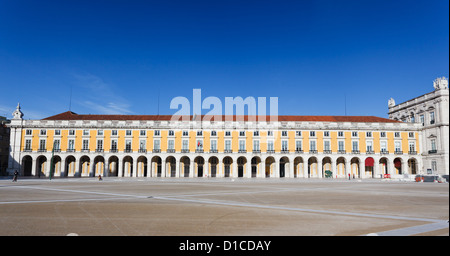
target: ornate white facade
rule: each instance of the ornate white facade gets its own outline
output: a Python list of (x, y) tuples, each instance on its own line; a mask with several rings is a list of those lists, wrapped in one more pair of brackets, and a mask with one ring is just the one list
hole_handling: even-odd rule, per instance
[(422, 155), (422, 159), (423, 166), (419, 166), (419, 169), (423, 170), (424, 174), (449, 175), (449, 95), (448, 82), (447, 78), (444, 77), (435, 79), (433, 83), (434, 91), (396, 105), (395, 102), (391, 97), (388, 104), (389, 108), (389, 118), (409, 123), (417, 123), (421, 124), (420, 142)]

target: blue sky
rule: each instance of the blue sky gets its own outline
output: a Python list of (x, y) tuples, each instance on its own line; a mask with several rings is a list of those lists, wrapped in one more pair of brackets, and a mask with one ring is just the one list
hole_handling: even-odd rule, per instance
[(399, 103), (433, 90), (432, 81), (437, 77), (449, 75), (449, 0), (407, 1), (364, 0), (254, 1), (84, 1), (80, 0), (46, 1), (0, 0), (0, 114), (9, 117), (19, 101), (26, 118), (37, 119), (67, 111), (72, 91), (71, 111), (81, 114), (157, 114), (159, 97), (159, 114), (173, 114), (177, 111), (169, 108), (171, 99), (178, 96), (192, 98), (193, 88), (202, 88), (202, 97), (216, 96), (224, 102), (225, 97), (279, 97), (279, 115), (345, 115), (345, 97), (348, 115), (371, 115), (387, 117), (387, 101), (391, 96)]

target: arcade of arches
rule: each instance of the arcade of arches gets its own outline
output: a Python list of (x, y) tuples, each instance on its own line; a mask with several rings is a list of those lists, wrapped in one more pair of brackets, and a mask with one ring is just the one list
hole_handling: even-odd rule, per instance
[(292, 178), (381, 178), (385, 175), (393, 175), (418, 174), (418, 160), (413, 157), (347, 157), (341, 156), (337, 157), (299, 156), (273, 156), (235, 155), (231, 156), (227, 155), (223, 157), (199, 155), (193, 156), (184, 155), (180, 157), (175, 155), (128, 155), (121, 157), (116, 155), (106, 156), (101, 155), (93, 156), (58, 155), (50, 156), (40, 155), (34, 158), (30, 155), (24, 155), (22, 159), (22, 173), (26, 176), (48, 176), (51, 171), (53, 177), (91, 177), (100, 175), (104, 176), (127, 177), (235, 177), (258, 178), (270, 177), (279, 178), (287, 177)]

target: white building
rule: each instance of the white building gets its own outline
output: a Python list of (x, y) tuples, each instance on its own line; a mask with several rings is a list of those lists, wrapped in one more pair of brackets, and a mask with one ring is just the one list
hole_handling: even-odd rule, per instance
[(449, 95), (448, 82), (447, 78), (444, 77), (435, 79), (434, 84), (434, 91), (396, 105), (392, 97), (389, 101), (389, 118), (395, 120), (411, 123), (422, 123), (419, 141), (422, 154), (422, 162), (423, 166), (419, 166), (419, 170), (426, 174), (449, 175)]

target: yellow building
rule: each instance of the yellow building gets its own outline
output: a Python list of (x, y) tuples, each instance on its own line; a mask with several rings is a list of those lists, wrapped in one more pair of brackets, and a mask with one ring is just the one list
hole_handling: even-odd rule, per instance
[(17, 170), (24, 176), (49, 176), (51, 172), (53, 177), (89, 177), (96, 176), (141, 177), (235, 177), (258, 178), (272, 177), (277, 178), (380, 178), (388, 175), (401, 177), (411, 174), (418, 174), (418, 169), (421, 163), (419, 139), (419, 129), (416, 125), (372, 116), (278, 116), (277, 121), (252, 121), (245, 117), (241, 120), (235, 116), (232, 121), (218, 120), (207, 118), (211, 121), (187, 120), (172, 120), (173, 116), (137, 115), (79, 115), (70, 111), (40, 120), (24, 120), (21, 114), (15, 115), (11, 122), (11, 149), (9, 170)]

